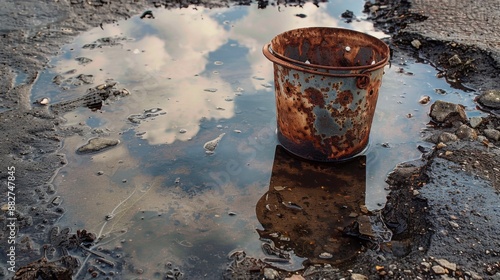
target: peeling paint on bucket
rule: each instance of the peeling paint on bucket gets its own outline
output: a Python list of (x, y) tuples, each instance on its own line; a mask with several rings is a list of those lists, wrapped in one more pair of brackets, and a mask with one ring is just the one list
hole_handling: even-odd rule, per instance
[(273, 62), (277, 113), (278, 140), (286, 149), (302, 158), (319, 161), (339, 161), (351, 158), (361, 153), (367, 148), (369, 136), (385, 65), (389, 59), (389, 48), (385, 43), (374, 37), (360, 32), (338, 28), (313, 27), (291, 30), (278, 35), (262, 48), (264, 55)]

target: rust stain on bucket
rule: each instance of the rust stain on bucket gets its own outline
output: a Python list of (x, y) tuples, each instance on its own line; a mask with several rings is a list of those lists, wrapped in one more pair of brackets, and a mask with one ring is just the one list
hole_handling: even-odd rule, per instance
[(383, 67), (387, 64), (389, 57), (389, 47), (377, 38), (355, 31), (336, 28), (303, 28), (285, 32), (277, 36), (263, 48), (264, 55), (273, 62), (277, 113), (278, 139), (287, 150), (303, 158), (321, 161), (337, 161), (351, 158), (362, 152), (368, 145), (369, 136), (383, 74)]

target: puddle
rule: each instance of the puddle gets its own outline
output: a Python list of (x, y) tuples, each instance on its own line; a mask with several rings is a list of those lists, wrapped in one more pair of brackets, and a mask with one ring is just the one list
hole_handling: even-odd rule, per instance
[[(227, 263), (229, 252), (239, 249), (256, 258), (281, 258), (288, 253), (288, 259), (276, 267), (291, 270), (299, 269), (304, 258), (335, 263), (343, 260), (333, 257), (341, 246), (350, 243), (339, 236), (326, 238), (319, 227), (323, 222), (334, 228), (344, 226), (360, 215), (360, 206), (375, 212), (383, 207), (387, 193), (385, 179), (396, 164), (420, 157), (417, 145), (427, 145), (420, 140), (419, 133), (429, 121), (427, 114), (431, 103), (438, 99), (464, 104), (472, 112), (474, 93), (453, 89), (442, 79), (436, 78), (436, 72), (430, 65), (408, 61), (392, 61), (392, 68), (386, 67), (365, 162), (359, 172), (349, 175), (348, 169), (340, 169), (338, 176), (345, 179), (345, 185), (328, 190), (329, 178), (308, 190), (290, 191), (286, 176), (275, 177), (280, 167), (277, 146), (272, 64), (262, 55), (261, 48), (277, 34), (290, 29), (309, 26), (333, 26), (351, 28), (380, 37), (386, 35), (374, 30), (371, 23), (360, 20), (347, 23), (339, 16), (348, 8), (361, 17), (363, 0), (345, 6), (345, 0), (318, 4), (306, 3), (301, 7), (269, 6), (265, 9), (257, 9), (257, 5), (212, 9), (190, 7), (178, 10), (153, 9), (154, 19), (135, 17), (86, 32), (69, 45), (50, 63), (54, 66), (41, 74), (33, 90), (32, 101), (48, 96), (53, 104), (72, 100), (85, 94), (87, 89), (114, 82), (117, 89), (125, 89), (131, 94), (102, 102), (102, 107), (96, 110), (80, 107), (66, 113), (67, 125), (78, 127), (89, 126), (93, 132), (66, 138), (63, 147), (68, 163), (53, 180), (67, 210), (59, 224), (93, 232), (101, 239), (99, 245), (113, 261), (128, 263), (122, 273), (150, 278), (162, 278), (167, 273), (181, 273), (186, 279), (219, 278)], [(281, 224), (262, 215), (268, 205), (294, 214), (322, 212), (314, 204), (324, 198), (326, 192), (329, 200), (338, 195), (346, 200), (329, 210), (339, 219), (332, 223), (322, 220), (310, 225), (318, 236), (318, 244), (305, 246), (300, 233), (295, 236), (283, 236), (290, 224)], [(90, 139), (99, 135), (119, 140), (119, 145), (94, 154), (82, 155), (75, 151)], [(271, 240), (278, 253), (271, 256), (262, 250), (262, 243)], [(342, 256), (352, 257), (359, 243), (346, 246)], [(268, 193), (277, 193), (277, 187), (290, 194), (265, 198)], [(425, 106), (418, 102), (426, 94), (432, 101)], [(87, 271), (83, 268), (78, 277), (87, 277)], [(290, 177), (290, 183), (297, 183), (300, 176), (296, 178)], [(262, 203), (263, 197), (273, 203)], [(285, 159), (285, 164), (298, 165)]]

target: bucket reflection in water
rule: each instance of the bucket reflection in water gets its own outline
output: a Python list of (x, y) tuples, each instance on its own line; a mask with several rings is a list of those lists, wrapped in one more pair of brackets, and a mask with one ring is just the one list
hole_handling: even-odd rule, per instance
[(360, 32), (337, 28), (313, 27), (290, 30), (280, 34), (273, 38), (271, 42), (263, 47), (264, 56), (273, 62), (277, 113), (278, 140), (287, 150), (303, 158), (320, 161), (339, 161), (351, 158), (361, 153), (367, 148), (369, 136), (385, 65), (389, 59), (389, 48), (385, 43), (374, 37)]
[(365, 156), (360, 156), (348, 161), (340, 163), (322, 163), (310, 161), (305, 161), (289, 153), (281, 146), (277, 146), (275, 156), (269, 188), (256, 205), (256, 212), (258, 220), (263, 225), (263, 230), (258, 230), (261, 240), (264, 253), (268, 256), (267, 261), (273, 265), (280, 266), (290, 253), (302, 258), (307, 258), (312, 263), (324, 263), (339, 264), (352, 259), (358, 254), (363, 244), (361, 240), (345, 234), (344, 229), (356, 223), (358, 218), (364, 216), (362, 212), (364, 207), (366, 179)]

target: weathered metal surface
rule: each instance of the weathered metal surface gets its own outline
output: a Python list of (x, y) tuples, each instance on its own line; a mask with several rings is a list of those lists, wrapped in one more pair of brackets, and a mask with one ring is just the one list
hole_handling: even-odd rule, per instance
[(277, 113), (278, 139), (287, 150), (303, 158), (321, 161), (336, 161), (350, 158), (362, 152), (368, 145), (369, 136), (383, 74), (383, 69), (389, 58), (389, 47), (377, 38), (356, 31), (334, 28), (304, 28), (289, 31), (276, 36), (269, 45), (264, 46), (264, 55), (274, 63), (274, 73)]

